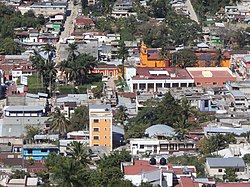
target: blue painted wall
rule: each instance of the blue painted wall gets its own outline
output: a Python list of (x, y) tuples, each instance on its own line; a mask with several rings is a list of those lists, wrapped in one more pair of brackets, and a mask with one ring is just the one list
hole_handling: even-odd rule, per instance
[[(59, 154), (59, 149), (51, 148), (37, 149), (23, 148), (22, 155), (23, 153), (23, 159), (26, 160), (32, 159), (35, 160), (41, 160), (47, 158), (50, 153), (53, 152), (57, 152), (55, 153)], [(30, 153), (29, 151), (30, 149)]]

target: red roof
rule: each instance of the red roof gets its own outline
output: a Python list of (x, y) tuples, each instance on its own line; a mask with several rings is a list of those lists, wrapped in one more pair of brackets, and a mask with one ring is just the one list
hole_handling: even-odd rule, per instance
[[(142, 67), (138, 67), (137, 70), (137, 75), (132, 77), (133, 80), (137, 80), (152, 79), (150, 80), (154, 79), (158, 80), (159, 79), (191, 79), (191, 77), (187, 71), (186, 69), (178, 68), (173, 68), (175, 67), (169, 68), (158, 68)], [(167, 76), (166, 74), (154, 75), (150, 74), (150, 71), (158, 71), (167, 72), (168, 74)]]
[(113, 64), (99, 64), (98, 66), (93, 69), (117, 69), (117, 66)]
[(193, 180), (190, 178), (184, 177), (180, 177), (180, 184), (179, 182), (180, 186), (181, 187), (195, 187), (194, 184)]
[(136, 98), (136, 93), (132, 92), (122, 92), (117, 94), (120, 95), (122, 97), (129, 98), (134, 99), (132, 98)]
[(141, 171), (146, 172), (157, 170), (160, 170), (158, 169), (160, 168), (149, 165), (149, 161), (141, 160), (135, 160), (134, 163), (134, 165), (128, 166), (124, 166), (124, 174), (127, 175), (138, 175), (142, 173), (143, 172)]
[[(177, 168), (173, 167), (172, 170), (173, 170), (175, 174), (179, 174), (179, 175), (183, 174), (183, 168)], [(190, 170), (192, 173), (196, 173), (196, 172), (194, 168), (187, 168), (189, 172)]]
[(82, 17), (80, 16), (76, 18), (76, 25), (81, 25), (90, 24), (94, 24), (94, 21), (90, 18), (86, 17)]
[[(191, 74), (193, 78), (207, 78), (205, 79), (212, 78), (229, 78), (233, 77), (230, 72), (226, 69), (219, 69), (215, 70), (211, 69), (207, 68), (209, 69), (190, 69), (188, 70), (190, 74)], [(203, 72), (209, 72), (209, 76), (204, 76)], [(211, 74), (211, 78), (210, 76)]]

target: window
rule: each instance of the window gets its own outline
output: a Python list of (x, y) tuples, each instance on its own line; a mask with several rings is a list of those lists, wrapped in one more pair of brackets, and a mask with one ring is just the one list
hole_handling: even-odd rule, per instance
[(105, 128), (105, 132), (107, 129), (108, 128)]
[(93, 128), (94, 133), (95, 132), (99, 132), (99, 128)]
[(94, 119), (93, 122), (95, 123), (99, 123), (99, 119)]
[(108, 136), (104, 136), (105, 140), (107, 137)]
[(99, 146), (99, 144), (93, 144), (93, 146)]
[(48, 150), (46, 149), (42, 149), (41, 152), (48, 152)]
[(144, 149), (144, 145), (140, 145), (140, 149)]
[(202, 85), (201, 82), (197, 82), (197, 86), (201, 86)]
[(93, 139), (95, 140), (99, 140), (99, 136), (94, 136)]
[(218, 169), (218, 172), (222, 172), (222, 169)]
[(28, 154), (32, 154), (32, 149), (29, 149), (27, 150)]
[(213, 85), (217, 85), (218, 83), (217, 82), (213, 82)]

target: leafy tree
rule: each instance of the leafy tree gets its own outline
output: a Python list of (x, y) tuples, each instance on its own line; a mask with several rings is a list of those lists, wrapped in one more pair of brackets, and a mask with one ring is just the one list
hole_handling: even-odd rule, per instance
[(24, 171), (25, 170), (16, 170), (10, 177), (10, 179), (23, 179), (26, 177), (24, 176), (30, 177), (30, 174), (29, 173)]
[(233, 134), (228, 134), (224, 135), (220, 134), (215, 134), (217, 135), (209, 136), (208, 138), (206, 137), (202, 139), (198, 142), (197, 146), (199, 149), (200, 153), (205, 154), (203, 155), (208, 155), (214, 152), (224, 148), (228, 147), (229, 144), (236, 143), (236, 140)]
[(69, 128), (69, 130), (75, 131), (85, 129), (87, 128), (89, 121), (89, 111), (87, 106), (81, 105), (83, 106), (77, 107), (74, 111), (74, 113), (73, 113), (71, 118), (70, 119), (71, 124)]
[(236, 169), (234, 168), (226, 168), (225, 171), (225, 175), (223, 177), (224, 180), (228, 180), (230, 182), (236, 182), (237, 176), (236, 172), (235, 174)]
[(38, 127), (36, 127), (32, 125), (28, 125), (25, 127), (26, 131), (26, 138), (33, 140), (35, 135), (39, 135), (37, 134), (41, 133), (41, 129)]
[(177, 59), (177, 64), (178, 66), (183, 68), (186, 67), (193, 67), (197, 66), (197, 58), (195, 54), (192, 50), (188, 49), (184, 49), (179, 51), (174, 54), (175, 57), (173, 58)]
[(91, 91), (92, 91), (95, 98), (100, 98), (102, 95), (103, 89), (103, 85), (97, 85), (97, 86), (91, 89)]
[(1, 45), (5, 52), (5, 54), (16, 54), (20, 52), (20, 49), (15, 41), (11, 38), (5, 38), (2, 43)]
[(244, 162), (248, 164), (250, 164), (250, 154), (248, 153), (249, 154), (245, 154), (243, 157)]
[(131, 156), (128, 151), (122, 150), (121, 152), (115, 151), (108, 156), (104, 156), (104, 158), (99, 161), (98, 168), (97, 168), (99, 172), (95, 173), (95, 175), (94, 176), (97, 183), (97, 186), (108, 186), (108, 184), (113, 183), (114, 183), (114, 181), (122, 180), (123, 176), (123, 174), (121, 171), (120, 166), (121, 162), (127, 162), (131, 160)]
[(78, 161), (85, 167), (86, 167), (90, 164), (91, 164), (90, 156), (90, 152), (89, 154), (87, 147), (82, 144), (81, 142), (74, 141), (67, 147), (68, 149), (68, 154), (72, 156), (71, 157), (75, 160)]
[(198, 178), (199, 177), (204, 177), (205, 175), (205, 168), (204, 170), (205, 159), (204, 157), (196, 156), (191, 156), (184, 154), (186, 155), (180, 156), (171, 156), (168, 158), (168, 162), (172, 164), (184, 166), (187, 165), (194, 165), (196, 168)]
[(131, 181), (127, 180), (116, 180), (112, 181), (109, 183), (107, 187), (134, 187), (134, 186)]
[(50, 119), (52, 123), (51, 130), (55, 130), (55, 131), (59, 132), (59, 135), (65, 135), (67, 131), (69, 126), (70, 126), (70, 122), (61, 111), (59, 108), (55, 108), (55, 111), (51, 113), (50, 118), (49, 116), (49, 121)]
[(125, 137), (126, 139), (133, 138), (141, 138), (145, 136), (145, 134), (144, 134), (147, 127), (148, 129), (149, 125), (147, 124), (130, 124), (132, 123), (128, 124), (129, 125), (125, 126), (126, 134), (125, 132)]
[(127, 108), (125, 106), (121, 105), (119, 106), (118, 107), (114, 116), (115, 121), (116, 121), (122, 125), (124, 125), (124, 122), (128, 119)]

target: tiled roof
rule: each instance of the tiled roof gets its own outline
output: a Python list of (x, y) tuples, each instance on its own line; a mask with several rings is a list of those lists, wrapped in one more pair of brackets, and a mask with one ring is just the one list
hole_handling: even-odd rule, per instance
[(180, 177), (180, 184), (179, 182), (180, 186), (181, 187), (195, 187), (194, 184), (193, 180), (190, 178), (184, 177)]
[(124, 174), (127, 175), (138, 175), (142, 173), (143, 172), (147, 172), (157, 170), (159, 170), (159, 168), (149, 165), (149, 161), (141, 160), (135, 160), (134, 163), (134, 165), (128, 166), (124, 166)]
[(117, 69), (117, 66), (113, 64), (99, 64), (98, 66), (93, 69)]
[(94, 22), (91, 18), (85, 17), (77, 17), (76, 20), (76, 24), (78, 25), (93, 24), (94, 24)]

